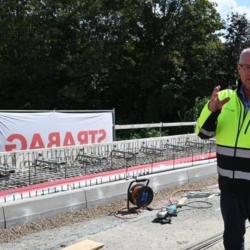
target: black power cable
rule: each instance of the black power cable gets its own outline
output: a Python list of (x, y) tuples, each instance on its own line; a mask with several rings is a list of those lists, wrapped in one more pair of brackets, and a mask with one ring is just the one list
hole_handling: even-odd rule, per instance
[[(207, 209), (212, 207), (214, 205), (210, 202), (205, 201), (201, 201), (197, 200), (199, 201), (191, 201), (183, 205), (184, 206), (186, 206), (190, 208), (197, 209)], [(189, 205), (194, 203), (203, 203), (208, 205), (206, 206), (201, 206)]]

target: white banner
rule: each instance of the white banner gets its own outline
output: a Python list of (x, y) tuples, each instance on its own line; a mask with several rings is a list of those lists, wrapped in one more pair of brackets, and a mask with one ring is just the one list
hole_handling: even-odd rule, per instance
[(106, 142), (113, 142), (113, 131), (112, 114), (111, 112), (97, 113), (61, 113), (54, 111), (50, 112), (40, 113), (0, 113), (0, 152), (37, 149), (56, 147), (79, 145)]

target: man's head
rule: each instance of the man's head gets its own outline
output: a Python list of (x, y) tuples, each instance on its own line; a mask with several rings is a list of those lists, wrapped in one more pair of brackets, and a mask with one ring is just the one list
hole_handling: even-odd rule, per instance
[(250, 48), (245, 48), (241, 53), (237, 67), (238, 71), (238, 72), (240, 75), (241, 81), (246, 91), (250, 91)]

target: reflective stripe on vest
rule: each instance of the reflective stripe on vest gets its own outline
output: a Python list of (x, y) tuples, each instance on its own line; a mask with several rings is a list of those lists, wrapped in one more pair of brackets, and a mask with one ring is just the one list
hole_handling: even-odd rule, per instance
[[(239, 179), (250, 180), (250, 174), (249, 172), (235, 171), (234, 172), (234, 179)], [(222, 176), (227, 177), (232, 179), (233, 177), (233, 171), (231, 170), (226, 170), (219, 167), (217, 167), (218, 173)]]
[(229, 156), (233, 157), (233, 156), (237, 157), (246, 158), (250, 159), (250, 150), (248, 149), (238, 149), (240, 148), (234, 149), (236, 148), (222, 147), (217, 145), (217, 153), (222, 155)]
[(210, 132), (212, 131), (208, 131), (202, 128), (200, 128), (199, 132), (209, 137), (213, 137), (215, 132), (214, 131)]

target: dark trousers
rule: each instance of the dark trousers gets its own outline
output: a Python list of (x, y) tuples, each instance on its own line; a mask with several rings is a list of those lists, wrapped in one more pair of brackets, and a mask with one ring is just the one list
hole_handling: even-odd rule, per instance
[(222, 217), (223, 217), (224, 223), (223, 243), (224, 243), (225, 250), (244, 250), (244, 236), (246, 231), (245, 226), (246, 220), (250, 218), (250, 197), (239, 196), (231, 193), (226, 193), (222, 191), (220, 201)]

